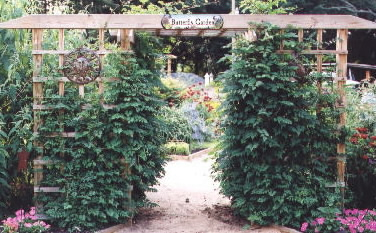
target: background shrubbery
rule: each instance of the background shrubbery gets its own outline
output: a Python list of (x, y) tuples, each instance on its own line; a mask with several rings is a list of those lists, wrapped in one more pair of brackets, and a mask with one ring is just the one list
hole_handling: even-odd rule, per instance
[(347, 110), (348, 116), (348, 124), (351, 130), (350, 137), (347, 143), (347, 148), (348, 154), (347, 163), (348, 195), (348, 202), (347, 206), (350, 208), (356, 208), (369, 209), (376, 208), (376, 188), (375, 186), (376, 180), (376, 123), (375, 119), (376, 115), (375, 92), (374, 86), (370, 84), (370, 88), (359, 90), (361, 89), (348, 88), (347, 93), (348, 106)]
[[(31, 114), (30, 107), (32, 92), (32, 85), (28, 79), (32, 71), (31, 66), (31, 52), (29, 40), (31, 33), (25, 30), (8, 30), (0, 29), (0, 112), (0, 218), (9, 212), (23, 205), (29, 205), (32, 195), (31, 191), (23, 188), (24, 187), (30, 185), (30, 177), (26, 174), (17, 171), (17, 152), (24, 149), (30, 151), (32, 143), (31, 136)], [(24, 8), (28, 1), (18, 0), (20, 1), (0, 1), (0, 20), (1, 22), (22, 16), (25, 12)]]

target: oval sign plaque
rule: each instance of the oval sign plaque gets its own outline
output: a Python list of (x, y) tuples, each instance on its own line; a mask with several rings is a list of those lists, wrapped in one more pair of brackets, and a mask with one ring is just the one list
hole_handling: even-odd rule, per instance
[(164, 15), (161, 22), (164, 29), (221, 29), (223, 25), (223, 18), (219, 15), (213, 15), (193, 14), (191, 15)]

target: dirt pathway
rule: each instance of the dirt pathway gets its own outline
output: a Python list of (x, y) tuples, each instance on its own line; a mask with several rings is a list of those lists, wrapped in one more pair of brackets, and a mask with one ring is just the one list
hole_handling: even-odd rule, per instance
[(281, 231), (271, 228), (251, 228), (247, 230), (243, 229), (246, 222), (232, 216), (229, 206), (229, 200), (218, 193), (218, 183), (214, 182), (210, 174), (211, 161), (207, 155), (203, 156), (189, 161), (178, 160), (169, 162), (166, 167), (166, 174), (160, 181), (160, 185), (156, 187), (159, 192), (146, 194), (152, 202), (158, 203), (159, 207), (141, 210), (139, 216), (135, 218), (135, 222), (133, 226), (116, 231), (116, 233), (125, 233), (127, 232), (138, 233), (228, 233), (247, 232), (280, 233)]

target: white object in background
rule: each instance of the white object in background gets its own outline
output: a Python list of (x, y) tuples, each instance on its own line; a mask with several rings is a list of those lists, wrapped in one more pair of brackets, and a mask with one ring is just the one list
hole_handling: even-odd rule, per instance
[(209, 76), (209, 84), (213, 82), (213, 77), (214, 79), (213, 74), (214, 73), (210, 73)]
[(204, 77), (205, 79), (205, 86), (208, 86), (210, 83), (210, 79), (209, 81), (210, 76), (207, 72)]

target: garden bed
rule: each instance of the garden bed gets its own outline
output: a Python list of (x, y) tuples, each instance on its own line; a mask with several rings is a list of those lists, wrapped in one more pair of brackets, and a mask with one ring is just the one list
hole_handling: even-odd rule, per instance
[(195, 158), (197, 158), (201, 156), (209, 153), (212, 149), (213, 148), (206, 148), (208, 149), (203, 149), (198, 151), (194, 153), (192, 153), (189, 155), (169, 155), (169, 157), (173, 160), (191, 160)]

